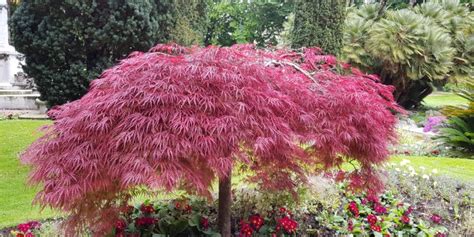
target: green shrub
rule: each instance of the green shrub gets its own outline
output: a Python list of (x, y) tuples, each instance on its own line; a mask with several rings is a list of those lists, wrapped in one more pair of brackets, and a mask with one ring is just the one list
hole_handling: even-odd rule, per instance
[(473, 60), (474, 51), (473, 14), (456, 0), (446, 0), (439, 2), (430, 2), (421, 4), (409, 9), (393, 10), (387, 10), (379, 17), (380, 4), (367, 5), (349, 12), (344, 33), (344, 45), (342, 53), (345, 60), (358, 66), (368, 72), (379, 74), (383, 83), (395, 86), (395, 97), (398, 103), (408, 109), (418, 107), (423, 99), (433, 91), (433, 82), (447, 83), (448, 79), (452, 81), (472, 78), (474, 69)]
[(133, 51), (146, 50), (157, 42), (168, 40), (167, 32), (173, 25), (169, 2), (163, 1), (156, 1), (142, 0), (132, 1), (116, 0), (112, 1), (106, 0), (55, 1), (49, 0), (40, 0), (36, 1), (22, 1), (11, 19), (12, 41), (17, 50), (26, 56), (26, 64), (23, 68), (26, 73), (34, 78), (42, 99), (48, 101), (50, 106), (61, 104), (80, 98), (88, 90), (89, 82), (94, 79), (106, 68), (116, 63), (119, 59), (123, 58)]
[(462, 89), (457, 92), (458, 95), (468, 100), (468, 104), (459, 106), (448, 106), (442, 110), (449, 118), (446, 125), (440, 129), (440, 135), (435, 138), (440, 141), (444, 144), (452, 146), (455, 148), (460, 149), (466, 151), (470, 153), (474, 153), (474, 82), (469, 82), (469, 81), (465, 84), (467, 88)]
[(324, 52), (331, 54), (337, 55), (342, 47), (343, 30), (345, 17), (345, 1), (339, 0), (304, 1), (300, 0), (295, 2), (295, 18), (292, 36), (292, 47), (296, 48), (314, 46), (322, 48)]

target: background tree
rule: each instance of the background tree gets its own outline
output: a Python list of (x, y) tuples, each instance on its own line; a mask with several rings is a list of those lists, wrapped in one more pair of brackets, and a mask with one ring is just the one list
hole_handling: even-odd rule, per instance
[(234, 165), (243, 164), (254, 175), (248, 179), (269, 190), (292, 190), (305, 183), (307, 174), (338, 167), (348, 161), (360, 163), (360, 169), (351, 174), (351, 187), (355, 189), (366, 188), (376, 192), (382, 188), (375, 168), (388, 158), (387, 146), (394, 137), (396, 118), (392, 112), (399, 110), (391, 94), (392, 88), (377, 82), (377, 78), (346, 66), (347, 72), (340, 74), (334, 69), (341, 67), (333, 56), (321, 55), (314, 49), (307, 49), (303, 52), (256, 50), (248, 45), (239, 45), (229, 48), (210, 47), (206, 48), (184, 48), (172, 45), (158, 45), (146, 53), (135, 53), (116, 66), (105, 71), (99, 79), (93, 81), (90, 91), (80, 99), (51, 110), (50, 114), (55, 120), (43, 137), (36, 141), (22, 156), (23, 162), (32, 165), (31, 182), (43, 186), (36, 198), (37, 202), (69, 213), (69, 234), (89, 226), (96, 236), (103, 236), (112, 229), (121, 209), (139, 189), (168, 190), (178, 188), (209, 197), (213, 181), (219, 179), (219, 223), (222, 236), (230, 236), (231, 172)]
[(444, 1), (440, 3), (426, 3), (419, 5), (412, 9), (388, 10), (380, 16), (373, 13), (381, 6), (375, 5), (367, 5), (349, 14), (345, 27), (343, 55), (347, 61), (358, 66), (368, 72), (379, 74), (383, 83), (396, 86), (395, 97), (399, 104), (408, 109), (414, 108), (420, 105), (422, 100), (433, 91), (433, 82), (448, 79), (452, 80), (473, 77), (473, 41), (474, 40), (472, 14), (457, 1)]
[(153, 2), (148, 0), (132, 1), (116, 0), (112, 1), (103, 0), (60, 1), (44, 0), (37, 1), (22, 1), (11, 19), (12, 41), (17, 50), (25, 55), (26, 64), (23, 68), (26, 73), (33, 77), (43, 100), (45, 100), (52, 106), (65, 103), (79, 98), (87, 92), (90, 80), (94, 79), (106, 68), (112, 65), (132, 51), (141, 50), (146, 50), (157, 42), (169, 40), (168, 32), (172, 27), (172, 17), (170, 11), (170, 2), (162, 1)]
[(204, 42), (205, 36), (207, 32), (208, 20), (208, 11), (210, 10), (208, 6), (208, 1), (204, 0), (195, 1), (179, 0), (173, 0), (173, 13), (175, 22), (173, 28), (170, 32), (170, 40), (181, 45), (189, 46), (190, 45), (202, 45)]
[(343, 31), (345, 16), (345, 7), (346, 2), (342, 0), (332, 0), (310, 1), (299, 0), (295, 2), (295, 17), (292, 35), (292, 47), (295, 48), (316, 46), (322, 48), (325, 52), (336, 55), (339, 53), (342, 46)]
[(217, 1), (212, 4), (210, 8), (209, 19), (210, 22), (206, 39), (206, 45), (214, 44), (215, 45), (229, 46), (238, 43), (256, 43), (258, 46), (277, 45), (277, 37), (283, 29), (283, 24), (290, 13), (293, 6), (292, 2), (255, 1), (249, 2), (245, 1), (240, 3), (228, 1)]

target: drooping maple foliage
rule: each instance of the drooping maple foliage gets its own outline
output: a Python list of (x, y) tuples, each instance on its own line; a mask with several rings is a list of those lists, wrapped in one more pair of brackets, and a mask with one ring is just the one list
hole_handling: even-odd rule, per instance
[[(363, 74), (347, 65), (339, 65), (334, 56), (320, 55), (318, 49), (306, 49), (301, 52), (278, 50), (256, 50), (252, 45), (238, 45), (228, 48), (211, 47), (203, 48), (186, 48), (175, 45), (157, 45), (147, 53), (135, 52), (116, 66), (105, 71), (100, 78), (93, 81), (88, 93), (81, 99), (52, 109), (49, 114), (55, 119), (54, 124), (45, 129), (45, 135), (28, 148), (22, 156), (22, 161), (32, 166), (31, 183), (44, 185), (35, 200), (40, 204), (60, 209), (71, 214), (69, 227), (76, 228), (88, 226), (98, 235), (110, 229), (121, 207), (129, 200), (131, 191), (138, 187), (169, 190), (180, 188), (202, 195), (209, 195), (211, 183), (217, 178), (225, 177), (237, 162), (246, 163), (254, 172), (253, 180), (268, 189), (291, 189), (305, 181), (305, 167), (321, 165), (326, 169), (335, 167), (348, 160), (358, 161), (362, 168), (352, 176), (354, 187), (365, 186), (375, 190), (381, 187), (373, 166), (382, 163), (388, 157), (387, 145), (394, 136), (395, 112), (399, 110), (392, 96), (392, 88), (379, 83), (375, 76)], [(341, 67), (350, 73), (343, 74), (337, 72)]]

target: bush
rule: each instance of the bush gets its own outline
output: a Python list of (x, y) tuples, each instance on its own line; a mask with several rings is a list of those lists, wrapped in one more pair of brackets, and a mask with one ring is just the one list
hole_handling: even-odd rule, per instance
[(441, 141), (444, 145), (449, 145), (457, 149), (461, 149), (470, 153), (474, 153), (474, 82), (467, 82), (466, 84), (467, 88), (462, 90), (458, 91), (458, 95), (468, 100), (468, 105), (464, 106), (449, 106), (443, 109), (443, 112), (450, 117), (449, 118), (444, 127), (440, 128), (440, 135), (435, 138)]
[(295, 1), (295, 17), (292, 35), (291, 39), (293, 48), (308, 47), (318, 47), (328, 54), (338, 55), (342, 46), (343, 31), (345, 16), (345, 1), (337, 0), (323, 0), (319, 1)]
[(116, 0), (112, 1), (101, 0), (97, 1), (86, 0), (76, 1), (61, 1), (41, 0), (39, 1), (22, 1), (11, 19), (12, 41), (17, 50), (25, 55), (26, 64), (22, 67), (28, 75), (33, 77), (41, 95), (41, 99), (47, 101), (52, 106), (76, 100), (87, 92), (90, 81), (98, 76), (106, 68), (112, 65), (133, 51), (148, 49), (157, 42), (168, 40), (167, 30), (173, 25), (170, 10), (170, 6), (160, 0), (155, 3), (147, 0), (133, 1)]
[(398, 103), (408, 109), (418, 107), (423, 99), (433, 91), (432, 81), (448, 81), (445, 79), (457, 80), (461, 78), (472, 77), (474, 68), (472, 58), (474, 54), (472, 43), (473, 35), (472, 14), (467, 9), (456, 1), (443, 1), (439, 3), (423, 3), (414, 8), (398, 10), (387, 10), (382, 16), (378, 16), (379, 4), (367, 5), (349, 13), (344, 33), (344, 39), (343, 56), (348, 62), (357, 65), (365, 71), (380, 75), (383, 83), (396, 86), (395, 97)]

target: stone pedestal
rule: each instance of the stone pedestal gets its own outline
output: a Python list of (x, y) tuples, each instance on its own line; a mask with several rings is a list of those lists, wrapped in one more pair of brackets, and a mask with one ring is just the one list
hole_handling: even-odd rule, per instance
[(6, 0), (0, 0), (0, 110), (30, 110), (39, 111), (39, 106), (35, 101), (40, 97), (39, 93), (30, 88), (21, 80), (25, 80), (22, 73), (21, 66), (21, 55), (16, 51), (14, 47), (9, 44), (8, 13), (8, 6)]

